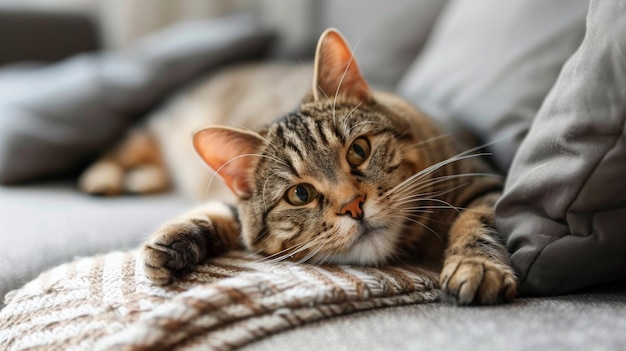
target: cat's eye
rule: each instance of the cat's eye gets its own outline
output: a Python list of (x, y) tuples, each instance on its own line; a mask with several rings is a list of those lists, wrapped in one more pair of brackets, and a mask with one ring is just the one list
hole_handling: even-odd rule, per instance
[(296, 185), (289, 188), (285, 196), (286, 201), (292, 205), (296, 206), (300, 206), (305, 205), (313, 201), (317, 197), (317, 193), (315, 189), (312, 185), (304, 183)]
[(365, 162), (370, 155), (371, 149), (369, 141), (364, 137), (358, 137), (350, 146), (346, 158), (349, 163), (354, 166), (358, 166)]

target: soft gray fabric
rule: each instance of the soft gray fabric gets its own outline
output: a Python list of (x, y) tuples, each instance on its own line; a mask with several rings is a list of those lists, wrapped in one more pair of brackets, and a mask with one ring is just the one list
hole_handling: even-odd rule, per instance
[(548, 298), (518, 299), (514, 304), (488, 307), (461, 307), (435, 303), (377, 310), (325, 320), (275, 335), (244, 347), (242, 351), (307, 350), (362, 351), (392, 350), (396, 351), (471, 350), (505, 350), (509, 351), (526, 350), (530, 351), (547, 350), (622, 350), (626, 344), (626, 292), (626, 285), (605, 291), (598, 291), (575, 295)]
[(540, 111), (512, 166), (503, 196), (496, 209), (498, 226), (507, 238), (512, 260), (520, 278), (520, 291), (526, 294), (555, 294), (567, 292), (597, 283), (626, 278), (626, 81), (626, 9), (622, 1), (591, 1), (587, 24), (587, 33), (580, 48), (567, 63)]
[(583, 36), (588, 0), (516, 0), (512, 1), (490, 0), (477, 0), (467, 1), (455, 0), (449, 2), (422, 53), (398, 86), (398, 92), (404, 96), (451, 131), (464, 131), (468, 129), (485, 143), (498, 141), (487, 149), (494, 153), (494, 161), (504, 174), (507, 170), (516, 150), (529, 128), (543, 100), (556, 79), (563, 64), (579, 45)]
[(45, 269), (71, 260), (76, 256), (85, 256), (109, 251), (135, 247), (158, 227), (164, 221), (188, 209), (192, 204), (180, 197), (173, 194), (143, 197), (124, 197), (107, 199), (90, 197), (78, 192), (72, 183), (64, 183), (54, 184), (48, 183), (39, 185), (0, 187), (0, 304), (1, 308), (4, 295), (9, 291), (17, 288), (34, 278)]
[(0, 71), (0, 183), (13, 183), (65, 171), (79, 166), (88, 158), (108, 147), (135, 119), (159, 103), (164, 96), (214, 66), (258, 55), (267, 45), (272, 34), (246, 16), (236, 16), (211, 21), (180, 24), (152, 35), (139, 43), (134, 49), (126, 52), (87, 54), (52, 65), (36, 67), (28, 66), (10, 67)]

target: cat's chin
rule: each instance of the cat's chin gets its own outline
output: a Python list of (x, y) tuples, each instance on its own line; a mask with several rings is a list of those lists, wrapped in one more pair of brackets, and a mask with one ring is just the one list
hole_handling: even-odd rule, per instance
[(387, 228), (368, 228), (362, 230), (355, 241), (346, 253), (337, 254), (330, 258), (330, 263), (374, 266), (378, 266), (387, 263), (396, 251), (396, 236), (391, 234)]

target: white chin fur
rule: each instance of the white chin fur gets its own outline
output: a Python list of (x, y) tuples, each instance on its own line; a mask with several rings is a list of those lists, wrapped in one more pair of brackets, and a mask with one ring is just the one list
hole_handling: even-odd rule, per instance
[(351, 248), (348, 252), (342, 254), (334, 255), (330, 260), (330, 262), (340, 264), (373, 265), (378, 265), (386, 263), (392, 256), (395, 251), (395, 235), (388, 232), (373, 232), (375, 233), (370, 233), (365, 237), (359, 239)]

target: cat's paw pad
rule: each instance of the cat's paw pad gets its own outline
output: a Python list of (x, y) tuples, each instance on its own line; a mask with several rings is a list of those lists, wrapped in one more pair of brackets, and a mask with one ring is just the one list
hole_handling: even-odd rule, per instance
[(175, 222), (167, 224), (157, 231), (145, 244), (143, 248), (144, 270), (150, 280), (159, 285), (167, 285), (180, 278), (206, 259), (208, 255), (216, 251), (215, 243), (210, 239), (215, 237), (213, 225), (207, 221), (195, 220), (196, 221)]
[(474, 304), (494, 304), (507, 302), (511, 302), (514, 298), (516, 294), (517, 284), (516, 279), (510, 267), (495, 263), (483, 257), (464, 257), (457, 256), (448, 258), (440, 276), (440, 284), (446, 298), (457, 304), (465, 305)]

